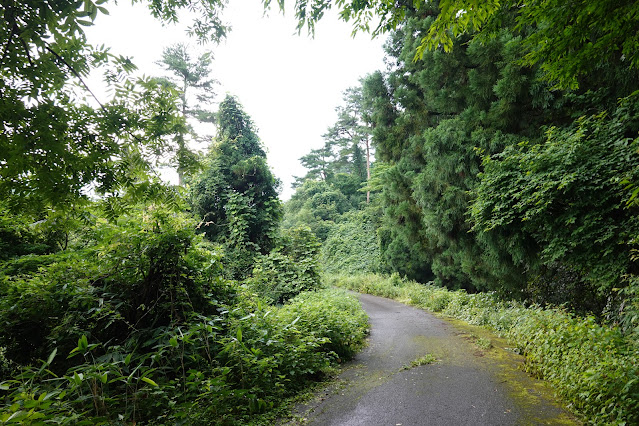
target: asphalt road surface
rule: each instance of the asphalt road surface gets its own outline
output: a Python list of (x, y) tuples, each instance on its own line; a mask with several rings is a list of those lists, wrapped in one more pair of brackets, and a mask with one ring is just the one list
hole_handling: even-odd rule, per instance
[[(507, 348), (507, 343), (482, 329), (457, 322), (451, 323), (426, 312), (391, 300), (368, 295), (359, 295), (359, 299), (370, 318), (371, 330), (368, 347), (347, 366), (336, 382), (320, 392), (310, 403), (297, 407), (295, 424), (350, 426), (481, 425), (503, 425), (580, 424), (554, 399), (552, 390), (544, 383), (531, 378), (519, 368), (524, 359)], [(412, 362), (428, 354), (433, 355), (438, 361), (427, 365), (411, 366)], [(488, 340), (493, 347), (486, 348)]]

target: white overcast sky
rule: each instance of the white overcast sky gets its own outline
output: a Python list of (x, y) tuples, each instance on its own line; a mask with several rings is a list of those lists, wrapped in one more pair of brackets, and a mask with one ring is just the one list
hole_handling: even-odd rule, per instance
[[(216, 90), (220, 101), (227, 93), (236, 95), (257, 126), (259, 135), (267, 150), (268, 161), (275, 175), (283, 181), (281, 198), (288, 199), (292, 193), (290, 186), (294, 176), (302, 176), (305, 172), (297, 159), (323, 144), (321, 136), (336, 119), (334, 108), (341, 103), (342, 93), (348, 87), (357, 85), (359, 78), (383, 67), (383, 38), (373, 40), (365, 33), (352, 38), (349, 24), (339, 21), (334, 13), (328, 13), (317, 26), (315, 38), (296, 34), (293, 10), (289, 8), (284, 16), (275, 8), (264, 17), (261, 0), (231, 0), (224, 13), (224, 20), (233, 27), (226, 40), (219, 45), (205, 46), (214, 53), (212, 76), (221, 83)], [(122, 0), (117, 4), (107, 3), (110, 16), (100, 15), (93, 26), (87, 29), (88, 40), (95, 44), (104, 44), (112, 48), (112, 52), (132, 57), (144, 75), (161, 75), (162, 71), (155, 63), (161, 56), (163, 48), (182, 41), (194, 47), (195, 53), (203, 49), (185, 34), (188, 18), (183, 18), (181, 24), (164, 27), (151, 17), (145, 6)]]

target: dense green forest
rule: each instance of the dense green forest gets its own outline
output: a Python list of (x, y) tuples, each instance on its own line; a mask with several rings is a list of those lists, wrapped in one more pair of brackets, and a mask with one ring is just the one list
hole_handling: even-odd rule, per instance
[[(169, 76), (137, 78), (133, 61), (90, 43), (82, 30), (108, 11), (108, 1), (30, 1), (1, 3), (0, 50), (0, 304), (0, 422), (13, 424), (241, 424), (274, 416), (282, 403), (359, 351), (367, 330), (367, 319), (356, 300), (334, 285), (399, 299), (505, 332), (527, 359), (527, 370), (556, 384), (562, 397), (587, 421), (600, 424), (633, 424), (639, 421), (639, 283), (637, 259), (639, 172), (639, 5), (629, 1), (572, 2), (372, 1), (296, 1), (293, 9), (301, 29), (311, 30), (331, 5), (355, 30), (388, 35), (385, 70), (373, 71), (345, 92), (334, 122), (323, 136), (324, 145), (299, 159), (308, 172), (296, 180), (294, 196), (283, 204), (278, 197), (279, 183), (267, 165), (265, 150), (249, 114), (232, 94), (214, 107), (210, 54), (194, 57), (182, 43), (167, 47), (159, 60)], [(147, 1), (151, 14), (163, 22), (175, 21), (182, 7), (198, 12), (189, 32), (201, 41), (220, 41), (229, 30), (220, 17), (225, 1)], [(204, 156), (192, 151), (189, 142), (202, 139), (192, 124), (215, 122), (216, 134)], [(98, 71), (113, 93), (108, 101), (96, 98), (86, 80)], [(178, 172), (179, 185), (169, 185), (158, 178), (158, 165), (167, 163)]]

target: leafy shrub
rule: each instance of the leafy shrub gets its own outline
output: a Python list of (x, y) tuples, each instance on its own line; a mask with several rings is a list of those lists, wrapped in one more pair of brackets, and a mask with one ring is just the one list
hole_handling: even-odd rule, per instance
[(10, 269), (0, 276), (0, 321), (4, 326), (0, 344), (6, 347), (9, 358), (21, 364), (27, 364), (37, 358), (44, 359), (56, 346), (62, 353), (70, 350), (81, 335), (86, 334), (91, 340), (121, 344), (135, 333), (140, 340), (149, 339), (155, 328), (183, 322), (192, 312), (213, 313), (216, 307), (210, 300), (226, 299), (228, 291), (220, 280), (216, 255), (208, 250), (205, 256), (201, 251), (205, 248), (194, 237), (192, 222), (175, 216), (160, 218), (158, 211), (144, 218), (145, 211), (142, 216), (124, 217), (116, 224), (99, 221), (94, 231), (96, 240), (101, 242), (91, 247), (48, 256), (39, 263), (42, 268), (30, 272), (24, 267), (20, 275), (7, 275)]
[(309, 226), (312, 232), (317, 236), (320, 241), (324, 241), (335, 223), (340, 221), (341, 216), (347, 211), (353, 208), (344, 194), (337, 188), (331, 184), (323, 181), (316, 181), (308, 180), (302, 185), (285, 205), (285, 213), (283, 223), (283, 228), (294, 228), (301, 225)]
[(304, 293), (283, 308), (270, 307), (257, 299), (240, 297), (234, 305), (229, 305), (216, 317), (194, 316), (188, 324), (158, 329), (150, 350), (145, 351), (119, 346), (107, 347), (91, 342), (83, 334), (69, 354), (77, 363), (62, 374), (54, 375), (51, 370), (57, 351), (53, 351), (38, 367), (27, 367), (18, 375), (0, 384), (10, 403), (0, 410), (0, 422), (30, 424), (44, 421), (65, 424), (88, 424), (104, 423), (112, 420), (200, 424), (244, 422), (248, 417), (272, 409), (283, 398), (304, 386), (310, 380), (321, 376), (337, 358), (348, 359), (362, 345), (367, 327), (367, 319), (355, 298), (337, 290), (325, 290), (320, 292)]
[(329, 338), (322, 346), (324, 351), (334, 353), (341, 359), (349, 360), (361, 347), (368, 328), (367, 316), (355, 298), (346, 294), (343, 290), (325, 289), (317, 292), (306, 292), (301, 294), (280, 309), (277, 314), (278, 320), (285, 323), (294, 323), (302, 334)]
[[(15, 267), (3, 269), (0, 275), (0, 369), (7, 379), (0, 383), (0, 421), (12, 424), (91, 424), (122, 423), (193, 424), (243, 423), (251, 416), (270, 410), (309, 381), (321, 376), (337, 358), (348, 358), (363, 340), (362, 312), (356, 301), (343, 294), (326, 297), (322, 294), (302, 296), (306, 302), (293, 301), (290, 306), (279, 309), (223, 278), (219, 252), (194, 233), (195, 224), (186, 217), (150, 207), (112, 222), (97, 220), (82, 240), (85, 246), (43, 257), (32, 256), (11, 261)], [(318, 243), (307, 228), (289, 233), (278, 252), (298, 274), (306, 289), (319, 287), (317, 268)]]
[(594, 424), (637, 424), (639, 420), (639, 368), (636, 362), (639, 357), (639, 342), (633, 328), (628, 326), (625, 333), (616, 325), (601, 325), (592, 317), (578, 317), (558, 308), (525, 307), (522, 303), (502, 301), (491, 293), (469, 294), (462, 290), (450, 291), (440, 287), (373, 275), (335, 276), (330, 279), (330, 283), (352, 290), (393, 298), (405, 303), (448, 315), (477, 325), (486, 326), (504, 335), (512, 341), (526, 358), (525, 366), (528, 371), (552, 383), (564, 399), (577, 411)]
[(318, 254), (320, 246), (315, 236), (308, 227), (301, 227), (284, 231), (280, 244), (276, 250), (265, 256), (258, 258), (251, 278), (246, 281), (247, 286), (271, 304), (281, 304), (304, 291), (313, 290), (321, 287), (320, 277), (318, 271)]
[[(0, 323), (4, 326), (0, 338), (0, 346), (6, 347), (6, 359), (27, 369), (10, 384), (15, 395), (29, 395), (42, 386), (42, 381), (46, 380), (76, 403), (97, 389), (97, 381), (87, 389), (83, 387), (81, 378), (96, 370), (133, 378), (144, 372), (170, 366), (163, 373), (167, 380), (172, 378), (184, 363), (176, 362), (176, 357), (161, 358), (160, 353), (163, 346), (169, 347), (166, 333), (176, 328), (189, 328), (194, 316), (216, 314), (216, 308), (232, 297), (228, 286), (221, 278), (218, 256), (194, 235), (194, 223), (184, 217), (152, 209), (144, 209), (136, 215), (122, 217), (116, 224), (98, 220), (89, 238), (95, 245), (46, 257), (42, 262), (30, 257), (39, 268), (6, 268), (0, 276)], [(114, 379), (100, 386), (100, 394), (127, 395), (111, 401), (115, 412), (128, 405), (136, 397), (132, 412), (119, 413), (128, 419), (136, 420), (146, 401), (129, 393), (129, 384)], [(65, 354), (72, 353), (79, 340), (94, 342), (89, 352), (83, 347), (84, 359), (59, 357), (50, 357), (45, 370), (31, 368), (37, 358), (44, 359), (56, 351)], [(65, 373), (78, 384), (76, 393), (55, 377)], [(97, 404), (95, 416), (105, 415)], [(21, 400), (27, 409), (32, 402)], [(48, 371), (54, 378), (46, 376)]]
[(36, 254), (43, 254), (55, 251), (57, 244), (56, 235), (52, 235), (42, 226), (37, 226), (37, 220), (27, 215), (18, 215), (11, 212), (4, 201), (0, 201), (0, 261), (6, 260), (31, 253)]
[(321, 255), (323, 272), (329, 274), (344, 273), (369, 273), (378, 272), (380, 265), (380, 251), (376, 231), (376, 225), (365, 212), (358, 211), (345, 214), (340, 223), (336, 224), (331, 230), (322, 246)]

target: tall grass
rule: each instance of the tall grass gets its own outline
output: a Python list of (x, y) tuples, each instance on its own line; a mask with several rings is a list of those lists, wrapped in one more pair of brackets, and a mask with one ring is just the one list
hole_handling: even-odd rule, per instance
[(526, 358), (525, 367), (528, 372), (551, 383), (570, 408), (585, 418), (590, 424), (634, 425), (639, 424), (639, 343), (622, 333), (618, 327), (598, 324), (593, 317), (578, 317), (560, 308), (527, 307), (518, 302), (500, 300), (491, 293), (469, 294), (463, 291), (451, 291), (431, 285), (425, 285), (403, 280), (396, 276), (386, 277), (371, 274), (356, 276), (332, 276), (325, 278), (329, 284), (356, 291), (394, 299), (407, 304), (460, 319), (472, 324), (488, 327), (511, 341)]

